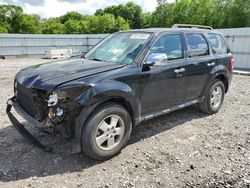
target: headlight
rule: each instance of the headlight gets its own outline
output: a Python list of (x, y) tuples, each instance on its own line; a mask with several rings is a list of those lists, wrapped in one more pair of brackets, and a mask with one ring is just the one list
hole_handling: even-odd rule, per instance
[(53, 92), (50, 96), (49, 94), (48, 104), (49, 108), (51, 106), (55, 106), (58, 102), (58, 96), (56, 92)]

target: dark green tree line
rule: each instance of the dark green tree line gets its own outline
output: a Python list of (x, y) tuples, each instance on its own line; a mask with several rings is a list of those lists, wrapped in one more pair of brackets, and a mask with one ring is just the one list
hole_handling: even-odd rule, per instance
[(166, 0), (157, 0), (158, 6), (154, 12), (147, 13), (143, 13), (140, 6), (132, 2), (130, 2), (124, 5), (110, 6), (104, 9), (100, 9), (95, 12), (95, 15), (84, 15), (77, 12), (69, 12), (62, 16), (55, 18), (42, 19), (37, 15), (30, 15), (24, 13), (21, 7), (13, 5), (0, 5), (0, 33), (32, 33), (55, 34), (79, 34), (102, 33), (110, 33), (122, 30), (155, 27), (170, 27), (174, 24), (179, 23), (207, 25), (217, 28), (227, 28), (250, 27), (250, 0), (179, 0), (169, 4)]

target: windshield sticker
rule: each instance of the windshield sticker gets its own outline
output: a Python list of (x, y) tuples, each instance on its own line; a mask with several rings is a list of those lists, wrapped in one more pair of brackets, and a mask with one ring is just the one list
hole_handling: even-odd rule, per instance
[(134, 39), (148, 39), (150, 35), (148, 34), (134, 34), (129, 38)]

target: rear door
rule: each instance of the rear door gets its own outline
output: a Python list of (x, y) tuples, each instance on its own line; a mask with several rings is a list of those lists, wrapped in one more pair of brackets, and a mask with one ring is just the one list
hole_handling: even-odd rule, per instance
[(206, 38), (202, 33), (196, 32), (194, 33), (187, 33), (185, 34), (186, 42), (186, 49), (187, 61), (189, 62), (189, 66), (186, 69), (185, 75), (187, 84), (186, 87), (186, 94), (185, 98), (187, 101), (201, 97), (203, 89), (205, 88), (209, 79), (211, 69), (216, 65), (216, 59), (211, 52)]
[(215, 55), (216, 59), (216, 64), (218, 64), (222, 65), (227, 66), (230, 61), (230, 59), (232, 56), (232, 54), (231, 54), (227, 44), (225, 40), (222, 36), (222, 35), (215, 33), (208, 33), (207, 36), (209, 42), (212, 49), (211, 49), (213, 54)]

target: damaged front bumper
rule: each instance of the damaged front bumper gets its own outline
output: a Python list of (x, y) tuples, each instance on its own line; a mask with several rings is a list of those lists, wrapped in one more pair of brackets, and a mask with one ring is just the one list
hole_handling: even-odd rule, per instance
[(11, 122), (17, 131), (25, 138), (31, 143), (46, 152), (51, 152), (52, 150), (52, 148), (44, 145), (26, 129), (25, 130), (25, 126), (19, 122), (16, 118), (11, 112), (12, 107), (14, 107), (14, 108), (18, 114), (19, 114), (30, 123), (35, 126), (37, 127), (41, 127), (43, 123), (40, 122), (35, 119), (22, 109), (22, 107), (17, 103), (16, 98), (17, 97), (12, 97), (7, 101), (7, 105), (6, 112)]

